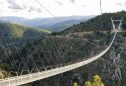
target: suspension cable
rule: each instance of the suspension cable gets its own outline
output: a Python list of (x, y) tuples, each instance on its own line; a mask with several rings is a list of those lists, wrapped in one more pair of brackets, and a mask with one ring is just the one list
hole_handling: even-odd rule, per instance
[(103, 14), (102, 5), (102, 1), (100, 0), (100, 6), (101, 16)]
[(43, 8), (50, 14), (54, 17), (56, 17), (52, 12), (41, 3), (37, 0), (33, 0), (37, 3)]

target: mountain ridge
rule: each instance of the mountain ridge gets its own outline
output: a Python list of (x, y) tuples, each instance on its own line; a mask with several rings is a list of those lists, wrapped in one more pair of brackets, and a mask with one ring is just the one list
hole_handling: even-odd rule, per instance
[(94, 31), (110, 31), (112, 29), (111, 18), (112, 16), (114, 20), (115, 19), (122, 19), (123, 16), (122, 28), (125, 29), (126, 29), (126, 12), (124, 11), (120, 11), (122, 12), (112, 13), (105, 13), (101, 15), (99, 15), (86, 21), (87, 22), (82, 22), (78, 24), (76, 24), (70, 27), (65, 29), (66, 30), (61, 31), (60, 33), (64, 34), (73, 33), (71, 31), (75, 32), (79, 32)]
[[(76, 21), (81, 20), (83, 20), (84, 21), (89, 19), (93, 17), (94, 16), (69, 16), (57, 17), (45, 18), (41, 18), (27, 19), (21, 17), (17, 17), (11, 16), (13, 17), (0, 17), (0, 21), (1, 20), (8, 23), (8, 22), (11, 23), (16, 23), (28, 26), (37, 27), (41, 27), (42, 28), (52, 26), (57, 24), (63, 22), (71, 20), (78, 20)], [(56, 29), (55, 27), (54, 32)], [(48, 27), (47, 29), (49, 30)]]

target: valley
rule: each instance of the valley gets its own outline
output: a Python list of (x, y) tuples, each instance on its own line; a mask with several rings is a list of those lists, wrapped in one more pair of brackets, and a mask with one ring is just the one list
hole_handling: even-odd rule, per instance
[[(125, 22), (126, 17), (125, 12), (120, 12), (118, 13), (113, 13), (103, 14), (103, 16), (97, 16), (85, 22), (81, 22), (80, 24), (76, 24), (65, 29), (65, 30), (58, 32), (51, 32), (47, 30), (43, 30), (29, 27), (25, 27), (21, 25), (6, 23), (1, 23), (0, 26), (0, 45), (0, 54), (1, 58), (0, 60), (1, 64), (0, 67), (2, 74), (5, 78), (9, 75), (9, 71), (15, 71), (19, 73), (20, 74), (22, 70), (28, 70), (31, 72), (35, 72), (42, 67), (47, 67), (68, 63), (70, 62), (75, 63), (75, 62), (83, 59), (87, 59), (90, 57), (99, 53), (106, 48), (106, 47), (110, 42), (113, 36), (114, 35), (110, 32), (112, 28), (111, 23), (110, 17), (112, 16), (119, 17), (123, 16), (124, 18), (122, 26), (122, 29), (125, 30)], [(102, 77), (102, 79), (105, 84), (105, 86), (124, 86), (126, 85), (125, 81), (126, 69), (125, 67), (126, 63), (126, 58), (125, 60), (126, 53), (125, 49), (126, 45), (125, 46), (126, 40), (126, 34), (125, 32), (123, 33), (118, 33), (117, 36), (116, 40), (111, 48), (108, 53), (101, 58), (96, 61), (92, 63), (74, 70), (64, 73), (42, 80), (31, 83), (23, 86), (73, 86), (74, 80), (80, 85), (78, 86), (83, 86), (85, 81), (90, 80), (93, 75), (98, 74)], [(98, 21), (102, 18), (102, 23)], [(26, 74), (29, 72), (24, 72), (21, 74)], [(11, 74), (11, 76), (15, 76), (15, 74)], [(104, 47), (99, 47), (99, 46), (103, 46)], [(10, 60), (10, 58), (12, 59), (14, 60)], [(98, 45), (96, 46), (93, 45)]]

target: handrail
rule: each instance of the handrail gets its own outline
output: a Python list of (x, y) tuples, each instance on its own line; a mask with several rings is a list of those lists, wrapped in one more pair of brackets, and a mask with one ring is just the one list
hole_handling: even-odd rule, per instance
[(28, 74), (19, 76), (12, 77), (0, 80), (0, 86), (15, 86), (25, 84), (39, 80), (47, 78), (55, 75), (69, 71), (80, 67), (84, 65), (88, 64), (96, 60), (101, 57), (106, 53), (107, 53), (107, 52), (111, 47), (116, 37), (116, 33), (115, 31), (114, 36), (109, 46), (103, 51), (95, 56), (94, 56), (91, 58), (87, 60), (82, 61), (74, 64), (66, 65), (68, 66), (57, 67), (53, 69), (48, 70), (40, 72)]

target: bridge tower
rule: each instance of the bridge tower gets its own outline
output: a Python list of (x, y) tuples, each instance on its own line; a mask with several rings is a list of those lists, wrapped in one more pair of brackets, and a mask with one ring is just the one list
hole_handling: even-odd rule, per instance
[(111, 21), (112, 23), (113, 29), (117, 31), (117, 30), (121, 30), (121, 28), (123, 17), (119, 20), (116, 20), (111, 17)]

